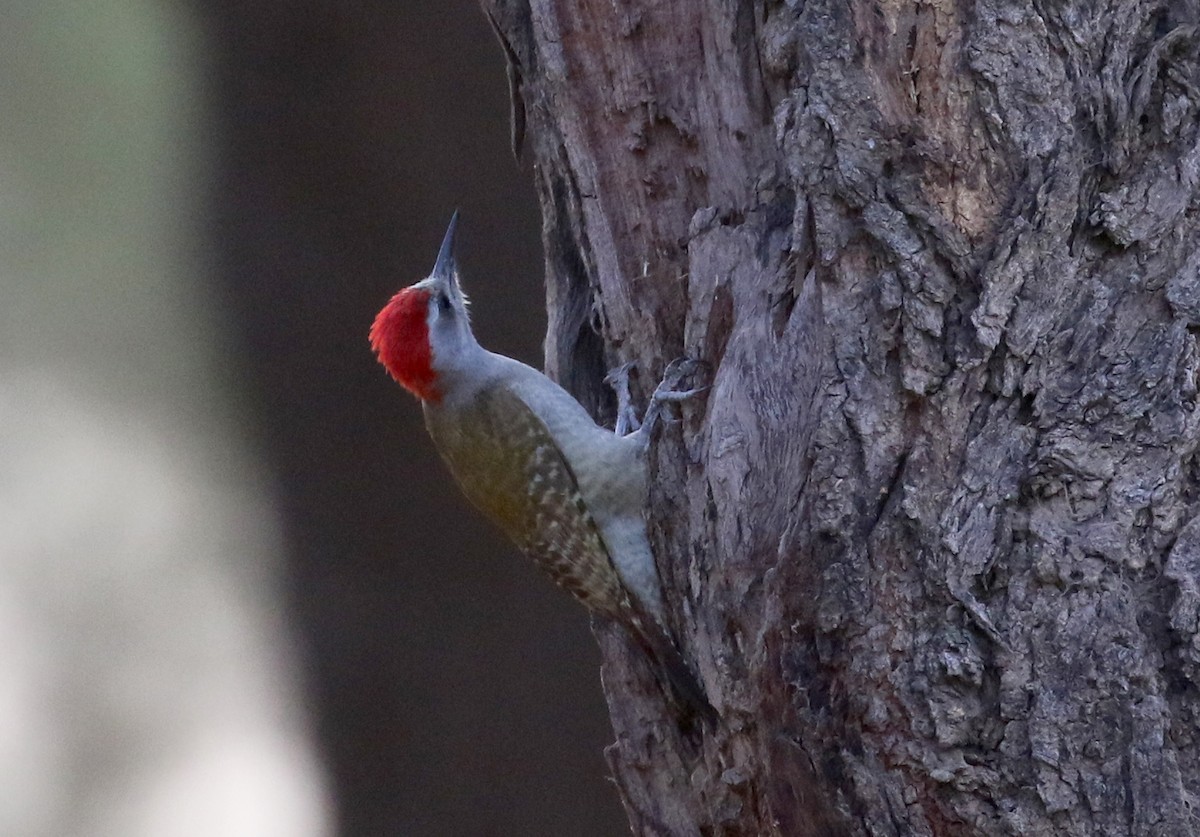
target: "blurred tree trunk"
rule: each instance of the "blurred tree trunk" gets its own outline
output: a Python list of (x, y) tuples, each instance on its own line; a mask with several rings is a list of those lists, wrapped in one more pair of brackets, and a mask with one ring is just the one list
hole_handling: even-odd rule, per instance
[(1198, 12), (1194, 1), (903, 3), (680, 0), (484, 0), (514, 64), (515, 116), (526, 125), (544, 216), (550, 313), (547, 366), (600, 416), (608, 410), (600, 373), (622, 359), (639, 361), (644, 392), (667, 359), (686, 353), (712, 364), (712, 390), (657, 442), (652, 519), (677, 630), (725, 721), (703, 737), (681, 733), (657, 698), (653, 678), (617, 637), (601, 635), (615, 740), (608, 756), (636, 834), (1191, 834), (1200, 782), (1200, 486), (1197, 482), (1196, 337), (1200, 325)]

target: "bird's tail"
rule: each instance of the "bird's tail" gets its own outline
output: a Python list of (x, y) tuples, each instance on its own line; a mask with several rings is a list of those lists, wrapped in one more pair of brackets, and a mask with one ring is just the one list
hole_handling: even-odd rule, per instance
[(638, 619), (638, 637), (650, 657), (659, 664), (659, 670), (664, 673), (671, 690), (682, 703), (711, 727), (715, 727), (720, 720), (720, 716), (710, 702), (704, 689), (690, 669), (674, 642), (653, 618)]

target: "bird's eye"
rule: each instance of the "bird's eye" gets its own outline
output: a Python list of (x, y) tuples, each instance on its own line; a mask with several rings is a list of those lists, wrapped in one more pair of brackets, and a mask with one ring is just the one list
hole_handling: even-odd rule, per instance
[(448, 296), (444, 293), (439, 293), (436, 298), (436, 303), (440, 314), (448, 314), (452, 312), (452, 307)]

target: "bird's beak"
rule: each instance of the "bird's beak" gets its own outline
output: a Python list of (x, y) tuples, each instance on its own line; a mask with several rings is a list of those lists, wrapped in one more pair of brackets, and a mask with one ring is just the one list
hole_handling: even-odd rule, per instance
[(457, 297), (461, 296), (461, 290), (458, 283), (457, 268), (454, 253), (454, 240), (459, 214), (456, 209), (450, 221), (438, 254), (431, 276), (437, 285), (445, 288), (452, 296)]

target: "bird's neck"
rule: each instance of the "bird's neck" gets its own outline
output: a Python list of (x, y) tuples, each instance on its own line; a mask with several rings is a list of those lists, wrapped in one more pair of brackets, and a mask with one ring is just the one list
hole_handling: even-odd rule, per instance
[(491, 353), (486, 350), (472, 336), (468, 339), (461, 340), (448, 347), (433, 347), (432, 368), (435, 374), (435, 386), (441, 398), (457, 399), (467, 392), (473, 391), (485, 377)]

